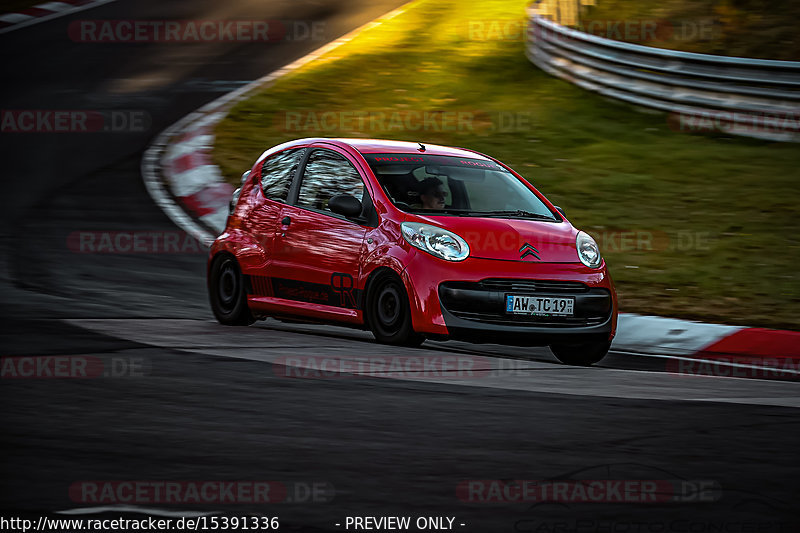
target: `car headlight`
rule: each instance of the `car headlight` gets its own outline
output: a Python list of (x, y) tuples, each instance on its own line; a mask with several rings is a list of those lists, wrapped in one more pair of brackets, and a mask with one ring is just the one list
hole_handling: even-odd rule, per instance
[(403, 236), (407, 242), (413, 246), (444, 260), (457, 262), (466, 259), (469, 255), (469, 247), (466, 241), (456, 234), (438, 227), (426, 224), (411, 222), (405, 222), (400, 225)]
[(596, 268), (600, 266), (602, 262), (602, 259), (598, 245), (592, 237), (581, 230), (576, 237), (576, 246), (579, 259), (585, 265), (591, 268)]

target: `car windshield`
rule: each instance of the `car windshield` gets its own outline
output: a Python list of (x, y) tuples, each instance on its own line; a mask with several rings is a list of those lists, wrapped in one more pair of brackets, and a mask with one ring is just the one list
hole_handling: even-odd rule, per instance
[(406, 212), (460, 216), (479, 216), (505, 218), (526, 218), (551, 221), (560, 221), (538, 197), (512, 174), (492, 161), (445, 156), (417, 154), (364, 154), (382, 187), (396, 207)]

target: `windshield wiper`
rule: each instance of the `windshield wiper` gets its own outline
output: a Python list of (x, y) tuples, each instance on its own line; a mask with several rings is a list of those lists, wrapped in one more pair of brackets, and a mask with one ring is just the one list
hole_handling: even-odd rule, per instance
[(408, 212), (419, 214), (454, 214), (471, 217), (508, 217), (527, 218), (539, 220), (547, 220), (551, 221), (555, 220), (552, 216), (544, 215), (523, 210), (486, 211), (474, 211), (463, 209), (448, 208), (440, 209), (422, 209), (418, 208)]
[(438, 214), (442, 213), (463, 214), (468, 215), (472, 213), (471, 211), (467, 210), (449, 208), (439, 209), (412, 208), (409, 212), (416, 214)]
[(475, 211), (471, 212), (472, 215), (479, 216), (497, 217), (510, 216), (543, 220), (556, 220), (551, 216), (545, 215), (522, 210), (506, 210), (502, 211), (489, 211), (481, 212)]

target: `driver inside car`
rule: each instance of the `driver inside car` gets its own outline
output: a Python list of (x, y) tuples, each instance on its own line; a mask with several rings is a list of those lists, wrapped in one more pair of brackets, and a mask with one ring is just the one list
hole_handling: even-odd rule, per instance
[(443, 188), (443, 182), (439, 179), (435, 177), (429, 177), (420, 182), (418, 187), (419, 193), (419, 198), (423, 209), (445, 209), (445, 200), (447, 196), (447, 192)]

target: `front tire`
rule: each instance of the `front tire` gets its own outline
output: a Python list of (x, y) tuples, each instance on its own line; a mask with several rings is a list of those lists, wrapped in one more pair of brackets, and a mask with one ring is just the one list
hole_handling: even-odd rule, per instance
[(610, 342), (596, 342), (590, 343), (564, 345), (556, 344), (549, 346), (555, 357), (564, 364), (576, 366), (590, 366), (602, 360), (606, 355), (610, 347)]
[(387, 273), (379, 275), (369, 286), (366, 299), (366, 321), (376, 340), (381, 343), (408, 346), (420, 346), (426, 337), (413, 331), (411, 314), (408, 296), (402, 282), (396, 275)]
[(209, 298), (212, 310), (218, 322), (224, 325), (246, 326), (254, 323), (255, 319), (248, 308), (243, 276), (236, 260), (231, 255), (223, 254), (215, 257), (210, 268), (208, 282)]

